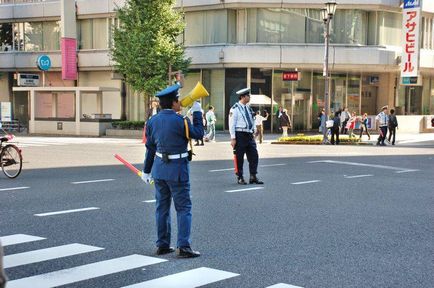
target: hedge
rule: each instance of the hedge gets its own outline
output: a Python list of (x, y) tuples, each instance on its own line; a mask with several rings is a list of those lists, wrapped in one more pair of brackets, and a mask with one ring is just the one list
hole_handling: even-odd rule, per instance
[[(323, 135), (306, 136), (298, 134), (299, 135), (288, 137), (281, 137), (276, 141), (278, 142), (273, 142), (273, 144), (321, 144), (323, 140)], [(340, 144), (368, 144), (364, 142), (363, 142), (357, 137), (354, 136), (350, 138), (348, 135), (344, 135), (346, 136), (340, 136), (339, 138)], [(328, 137), (329, 141), (331, 140), (331, 137)]]
[(144, 127), (145, 122), (143, 121), (113, 121), (112, 124), (113, 128), (117, 129), (132, 130), (142, 130)]

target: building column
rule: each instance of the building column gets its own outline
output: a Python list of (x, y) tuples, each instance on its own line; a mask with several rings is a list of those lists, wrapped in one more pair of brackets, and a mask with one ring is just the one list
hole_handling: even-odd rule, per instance
[(30, 89), (29, 94), (30, 92), (30, 101), (29, 105), (30, 111), (29, 130), (29, 132), (30, 134), (35, 133), (35, 91), (34, 89)]
[(80, 125), (81, 113), (81, 93), (80, 89), (76, 89), (75, 92), (75, 132), (76, 135), (80, 135), (80, 131), (81, 129)]
[(97, 113), (102, 114), (103, 112), (103, 99), (102, 92), (97, 92), (96, 97), (97, 95)]

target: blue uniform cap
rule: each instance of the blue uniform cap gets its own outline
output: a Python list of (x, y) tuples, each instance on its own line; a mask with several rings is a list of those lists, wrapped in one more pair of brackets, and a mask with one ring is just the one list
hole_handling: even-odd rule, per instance
[(156, 94), (156, 97), (162, 98), (163, 97), (170, 97), (175, 98), (179, 96), (178, 90), (180, 89), (180, 86), (177, 84), (170, 86), (161, 91)]
[(236, 92), (236, 94), (240, 96), (250, 94), (251, 89), (249, 88), (246, 88), (242, 89)]

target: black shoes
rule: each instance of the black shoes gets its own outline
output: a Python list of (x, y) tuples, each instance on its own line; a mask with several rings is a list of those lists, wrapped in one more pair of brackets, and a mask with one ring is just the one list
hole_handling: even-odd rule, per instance
[[(250, 176), (249, 184), (264, 184), (264, 182), (259, 180), (256, 176), (257, 175), (254, 175)], [(237, 183), (241, 185), (245, 185), (247, 184), (242, 176), (239, 176), (237, 180)]]
[(242, 176), (241, 176), (239, 177), (238, 178), (237, 183), (241, 185), (246, 185), (247, 184)]
[(156, 251), (156, 255), (163, 255), (175, 252), (175, 249), (172, 247), (158, 247)]
[(176, 249), (176, 254), (177, 258), (195, 258), (200, 256), (200, 254), (198, 251), (194, 251), (190, 248), (192, 247), (182, 247)]
[(250, 177), (249, 184), (264, 184), (264, 182), (259, 180), (256, 176), (257, 175), (251, 175)]

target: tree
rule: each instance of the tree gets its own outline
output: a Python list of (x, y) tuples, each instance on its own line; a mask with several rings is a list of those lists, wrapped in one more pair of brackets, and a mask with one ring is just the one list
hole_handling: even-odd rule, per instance
[(117, 8), (117, 16), (119, 20), (119, 27), (113, 27), (113, 38), (114, 42), (111, 51), (112, 58), (115, 62), (115, 67), (119, 73), (123, 75), (126, 81), (134, 91), (145, 95), (145, 112), (147, 112), (150, 97), (167, 85), (168, 81), (169, 66), (173, 71), (180, 70), (186, 70), (190, 62), (190, 59), (185, 59), (183, 45), (177, 42), (177, 37), (184, 31), (185, 25), (182, 11), (174, 9), (175, 0), (127, 0), (125, 6), (121, 8)]

